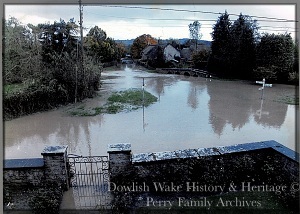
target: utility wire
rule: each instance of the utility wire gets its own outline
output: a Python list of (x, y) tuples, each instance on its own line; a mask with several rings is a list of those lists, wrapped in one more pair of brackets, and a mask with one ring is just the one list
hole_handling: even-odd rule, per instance
[[(287, 29), (291, 29), (296, 30), (297, 28), (293, 26), (263, 26), (265, 25), (259, 26), (258, 24), (258, 29), (261, 30), (271, 30), (268, 28), (272, 28), (276, 29), (274, 30), (275, 32), (277, 28), (277, 31), (285, 31)], [(159, 25), (155, 25), (151, 24), (151, 26), (145, 26), (145, 24), (141, 23), (136, 23), (134, 24), (126, 24), (126, 26), (133, 26), (150, 27), (182, 27), (186, 27), (189, 25), (162, 25), (164, 26)], [(201, 24), (201, 28), (213, 28), (213, 24)], [(125, 19), (127, 18), (125, 17), (121, 17)], [(88, 26), (92, 26), (94, 25), (90, 25)], [(123, 26), (125, 25), (121, 25), (119, 26)], [(279, 30), (282, 29), (284, 30)]]
[[(225, 13), (216, 12), (214, 12), (195, 10), (180, 9), (162, 8), (147, 7), (137, 6), (131, 6), (113, 5), (99, 5), (102, 7), (122, 8), (136, 9), (155, 10), (169, 11), (184, 12), (199, 13), (210, 14), (221, 15)], [(269, 17), (263, 16), (254, 16), (248, 15), (249, 17), (266, 19), (271, 21), (271, 20), (275, 21), (292, 22), (297, 22), (299, 21), (286, 19), (280, 18)], [(228, 15), (238, 16), (241, 14), (229, 14)]]
[[(298, 30), (290, 29), (290, 27), (279, 27), (284, 29), (274, 29), (262, 28), (257, 29), (261, 31), (280, 32), (288, 32), (292, 33), (294, 32), (298, 32)], [(170, 26), (155, 26), (151, 25), (151, 26), (138, 25), (138, 27), (141, 28), (150, 28), (148, 27), (155, 28), (185, 28), (188, 27), (184, 25)], [(212, 27), (201, 27), (201, 29), (212, 29)], [(125, 26), (132, 27), (136, 27), (137, 25), (127, 25)], [(89, 25), (88, 29), (94, 27), (94, 25)], [(124, 27), (124, 25), (118, 25), (116, 26)]]
[[(172, 21), (195, 21), (195, 19), (191, 19), (175, 18), (150, 18), (132, 17), (126, 17), (118, 16), (104, 15), (97, 13), (89, 12), (89, 14), (93, 14), (98, 15), (104, 17), (118, 18), (122, 19), (139, 20), (149, 20)], [(286, 22), (288, 21), (278, 20), (272, 20), (260, 19), (262, 20), (257, 20), (255, 21), (266, 22)], [(215, 22), (218, 20), (212, 19), (197, 19), (197, 21), (208, 22)]]
[[(95, 14), (104, 17), (118, 18), (122, 19), (137, 20), (147, 20), (170, 21), (195, 21), (195, 19), (191, 19), (171, 18), (151, 18), (129, 17), (116, 16), (106, 15), (101, 15), (97, 13), (89, 12), (89, 14)], [(153, 8), (134, 6), (121, 6), (113, 5), (115, 6), (106, 5), (101, 6), (104, 7), (112, 7), (123, 8), (144, 9), (148, 9), (155, 10), (153, 9), (169, 11), (188, 12), (193, 12), (207, 13), (218, 14), (222, 14), (222, 13), (193, 10), (187, 10), (164, 8), (166, 9), (160, 8)], [(292, 32), (298, 32), (296, 31), (292, 31), (287, 29), (297, 29), (295, 27), (279, 26), (258, 26), (259, 31), (260, 30), (275, 31), (281, 31), (281, 32), (285, 31)], [(261, 20), (257, 20), (255, 21), (266, 22), (296, 22), (293, 20), (275, 18), (263, 16), (250, 16), (252, 17), (265, 18)], [(165, 28), (180, 27), (185, 27), (185, 25), (178, 25), (174, 26), (174, 25), (155, 26), (155, 25), (148, 26), (138, 25), (141, 27), (153, 27), (162, 28), (167, 27)], [(197, 21), (206, 22), (216, 22), (216, 20), (214, 19), (200, 19)], [(202, 24), (202, 29), (206, 28), (212, 28), (214, 24)], [(239, 16), (236, 14), (228, 14), (230, 15), (234, 15)], [(204, 27), (206, 26), (212, 26), (210, 27)], [(275, 28), (273, 29), (267, 29), (269, 28)], [(129, 26), (131, 25), (126, 25)]]
[[(195, 19), (188, 19), (172, 18), (148, 18), (132, 17), (125, 17), (117, 16), (103, 15), (101, 14), (100, 16), (98, 13), (88, 12), (91, 14), (99, 15), (99, 16), (106, 17), (116, 18), (125, 19), (142, 20), (155, 20), (172, 21), (195, 21)], [(215, 22), (217, 20), (213, 19), (203, 19), (201, 20), (197, 20), (200, 21), (211, 21)]]
[[(122, 24), (118, 25), (119, 24), (113, 26), (130, 26), (151, 27), (167, 27), (165, 28), (172, 27), (188, 27), (188, 25), (157, 25), (153, 24), (149, 25), (141, 23), (136, 23), (138, 24), (125, 24), (127, 25)], [(288, 26), (259, 26), (256, 28), (260, 29), (264, 29), (273, 28), (278, 30), (283, 29), (297, 29), (299, 28)], [(213, 25), (205, 24), (201, 24), (201, 28), (213, 28)], [(93, 27), (96, 25), (89, 24), (88, 27), (88, 28)], [(111, 24), (105, 23), (102, 25), (109, 25)]]

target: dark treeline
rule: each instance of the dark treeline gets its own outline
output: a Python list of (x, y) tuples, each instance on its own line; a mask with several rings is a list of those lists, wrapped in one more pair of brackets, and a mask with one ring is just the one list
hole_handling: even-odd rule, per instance
[(298, 47), (289, 34), (268, 34), (258, 35), (258, 23), (250, 17), (240, 14), (237, 20), (231, 22), (226, 11), (225, 13), (220, 16), (213, 28), (212, 37), (211, 50), (208, 61), (208, 70), (224, 78), (253, 79), (259, 79), (266, 78), (269, 82), (290, 83), (298, 83)]
[[(16, 18), (11, 18), (5, 22), (4, 39), (4, 70), (3, 74), (4, 90), (4, 94), (3, 107), (5, 120), (43, 110), (51, 109), (60, 105), (81, 100), (87, 97), (91, 97), (100, 86), (100, 80), (103, 62), (108, 62), (120, 57), (125, 52), (125, 48), (121, 45), (115, 43), (113, 39), (107, 37), (105, 32), (96, 26), (92, 28), (83, 41), (80, 41), (79, 31), (79, 27), (73, 19), (67, 22), (61, 20), (52, 24), (40, 24), (36, 26), (30, 24), (22, 25)], [(81, 50), (81, 44), (83, 44), (84, 53)]]

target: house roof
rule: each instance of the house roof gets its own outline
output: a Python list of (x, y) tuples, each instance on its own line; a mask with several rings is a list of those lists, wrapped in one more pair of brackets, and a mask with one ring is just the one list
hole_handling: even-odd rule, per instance
[(158, 45), (148, 45), (147, 47), (143, 49), (142, 54), (147, 55)]

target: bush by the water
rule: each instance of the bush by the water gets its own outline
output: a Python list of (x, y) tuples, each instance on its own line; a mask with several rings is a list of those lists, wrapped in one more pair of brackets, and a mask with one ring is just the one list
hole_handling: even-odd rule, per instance
[(3, 106), (4, 120), (8, 120), (24, 115), (32, 113), (43, 110), (48, 110), (58, 106), (61, 104), (64, 104), (69, 101), (66, 91), (62, 90), (51, 90), (47, 87), (42, 86), (36, 89), (34, 88), (28, 88), (22, 91), (4, 95)]

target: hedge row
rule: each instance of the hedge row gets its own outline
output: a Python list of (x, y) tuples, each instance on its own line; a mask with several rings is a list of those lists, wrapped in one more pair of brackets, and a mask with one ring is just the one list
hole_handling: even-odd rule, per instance
[(63, 91), (54, 90), (50, 90), (46, 87), (42, 87), (34, 91), (28, 90), (8, 95), (4, 95), (3, 104), (3, 114), (4, 120), (8, 120), (25, 115), (31, 114), (40, 111), (48, 110), (56, 107), (62, 104), (66, 104), (69, 100), (67, 94)]

